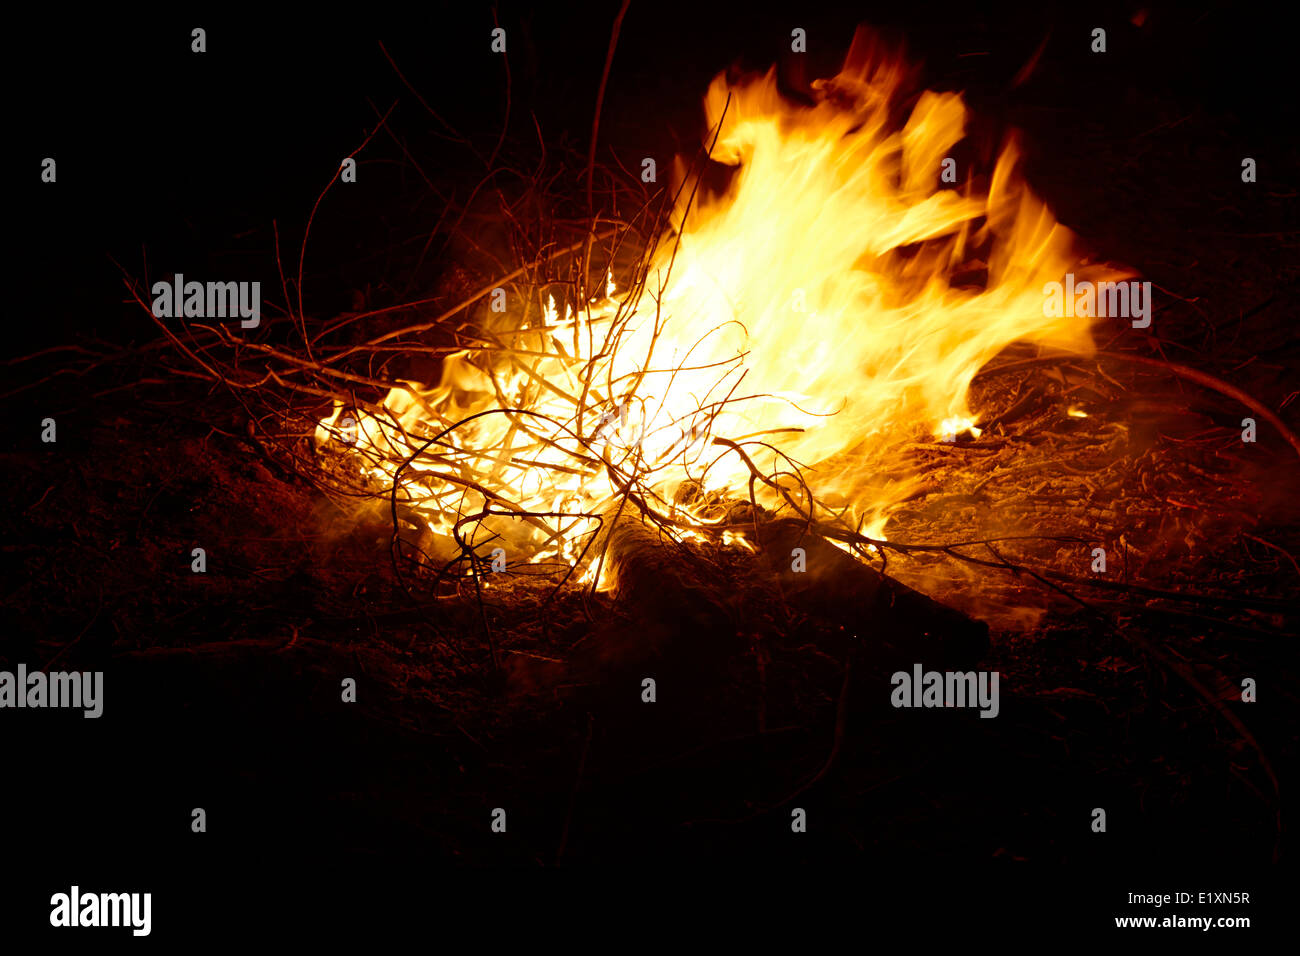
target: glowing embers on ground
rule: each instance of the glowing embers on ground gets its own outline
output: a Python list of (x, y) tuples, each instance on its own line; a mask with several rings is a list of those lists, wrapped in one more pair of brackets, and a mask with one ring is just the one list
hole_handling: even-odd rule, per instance
[[(450, 556), (492, 539), (525, 561), (581, 565), (609, 512), (621, 507), (648, 513), (678, 538), (698, 532), (719, 518), (705, 503), (755, 494), (758, 502), (879, 536), (890, 509), (910, 488), (866, 480), (910, 441), (981, 434), (965, 397), (979, 367), (1014, 340), (1083, 352), (1093, 348), (1088, 321), (1045, 311), (1042, 288), (1071, 270), (1101, 278), (1110, 273), (1079, 267), (1069, 234), (1024, 184), (1014, 141), (1006, 143), (983, 192), (970, 179), (953, 189), (939, 182), (944, 159), (965, 134), (966, 112), (959, 94), (922, 92), (908, 113), (898, 108), (913, 94), (904, 65), (859, 32), (839, 75), (814, 84), (814, 105), (793, 104), (779, 94), (774, 71), (734, 84), (718, 76), (705, 98), (715, 160), (736, 167), (726, 195), (699, 198), (688, 181), (671, 230), (631, 274), (621, 295), (610, 274), (603, 295), (577, 305), (525, 303), (502, 318), (484, 311), (476, 346), (449, 357), (434, 388), (411, 383), (382, 400), (383, 415), (360, 414), (344, 429), (342, 405), (316, 431), (322, 446), (346, 447), (379, 490), (398, 486), (394, 500), (443, 541)], [(953, 280), (974, 268), (988, 278), (977, 288)]]

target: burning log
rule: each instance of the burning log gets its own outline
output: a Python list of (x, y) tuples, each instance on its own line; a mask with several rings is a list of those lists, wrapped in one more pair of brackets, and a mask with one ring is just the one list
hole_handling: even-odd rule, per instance
[(626, 671), (663, 668), (707, 670), (743, 648), (736, 615), (723, 598), (714, 571), (698, 552), (666, 538), (659, 530), (647, 524), (629, 507), (620, 514), (616, 508), (606, 514), (606, 529), (592, 547), (595, 554), (603, 553), (601, 579), (608, 583), (618, 618), (603, 621), (577, 645), (566, 664), (558, 667), (525, 660), (511, 661), (511, 678), (516, 689), (525, 691), (563, 682), (597, 682)]
[(822, 536), (809, 529), (806, 523), (795, 519), (779, 519), (760, 526), (762, 565), (776, 578), (786, 599), (807, 613), (842, 621), (883, 655), (926, 663), (944, 662), (955, 667), (970, 667), (988, 651), (988, 626), (946, 606), (857, 561)]
[(612, 595), (623, 607), (657, 621), (657, 628), (672, 633), (714, 633), (732, 624), (732, 616), (704, 585), (710, 577), (710, 568), (690, 549), (678, 546), (636, 517), (624, 516), (615, 521), (608, 537), (606, 556), (613, 583)]
[[(704, 548), (679, 544), (635, 514), (608, 515), (609, 529), (598, 544), (604, 551), (604, 578), (619, 613), (634, 624), (605, 623), (578, 645), (565, 667), (539, 667), (525, 662), (515, 668), (516, 686), (534, 686), (565, 681), (594, 682), (631, 669), (666, 668), (711, 671), (746, 649), (747, 618), (759, 609), (730, 598)], [(753, 585), (751, 593), (767, 594), (772, 603), (786, 602), (809, 616), (839, 623), (865, 641), (868, 655), (884, 668), (903, 662), (968, 668), (988, 650), (988, 626), (935, 601), (854, 559), (797, 519), (775, 519), (760, 524), (762, 549), (740, 568)]]

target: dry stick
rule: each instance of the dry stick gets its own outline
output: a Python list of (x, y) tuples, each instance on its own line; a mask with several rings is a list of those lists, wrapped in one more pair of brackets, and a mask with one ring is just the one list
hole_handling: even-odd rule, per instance
[[(780, 493), (793, 510), (806, 522), (808, 529), (824, 537), (859, 546), (871, 545), (883, 556), (887, 548), (903, 553), (922, 552), (942, 553), (968, 563), (1008, 570), (1015, 574), (1026, 573), (1054, 591), (1061, 593), (1082, 606), (1090, 607), (1086, 602), (1030, 567), (1012, 563), (992, 548), (993, 543), (1017, 540), (1055, 540), (1048, 536), (1009, 536), (943, 544), (903, 544), (870, 538), (857, 532), (831, 527), (814, 519), (813, 512), (818, 503), (797, 470), (789, 472), (802, 485), (810, 503), (806, 511), (797, 504), (782, 485), (762, 474), (738, 443), (715, 437), (713, 443), (730, 448), (738, 454), (750, 470), (752, 476)], [(997, 562), (986, 561), (958, 552), (956, 548), (983, 545), (996, 555)]]
[(79, 345), (66, 345), (53, 347), (2, 361), (0, 365), (9, 366), (36, 359), (54, 353), (71, 351), (102, 358), (109, 358), (108, 353), (100, 353)]
[[(298, 266), (298, 281), (297, 285), (299, 321), (302, 327), (302, 334), (309, 358), (314, 360), (311, 351), (311, 342), (307, 335), (303, 303), (303, 276), (305, 257), (305, 249), (315, 215), (323, 199), (339, 176), (339, 171), (336, 169), (314, 204), (305, 229), (300, 251), (300, 258)], [(384, 124), (397, 104), (396, 100), (380, 119), (373, 130), (365, 138), (346, 158), (351, 158), (361, 151)]]
[(488, 620), (482, 594), (479, 568), (472, 540), (468, 545), (460, 540), (459, 527), (462, 522), (475, 520), (475, 516), (468, 516), (459, 520), (455, 528), (455, 538), (462, 548), (463, 554), (468, 555), (474, 583), (476, 600), (479, 609), (481, 622), (488, 641), (493, 671), (494, 676), (500, 676), (500, 661), (496, 641)]
[[(678, 230), (674, 240), (672, 251), (668, 265), (667, 272), (661, 281), (659, 296), (655, 298), (656, 305), (655, 326), (655, 333), (652, 339), (650, 348), (651, 352), (661, 330), (659, 324), (663, 293), (669, 282), (687, 220), (697, 192), (700, 178), (698, 173), (694, 178)], [(705, 155), (705, 162), (710, 157), (715, 147), (730, 104), (731, 96), (729, 92), (712, 141)], [(591, 375), (584, 375), (585, 380), (582, 395), (579, 404), (579, 422), (581, 425), (581, 416), (586, 404), (586, 399), (591, 383)], [(674, 199), (674, 205), (687, 183), (683, 182)], [(633, 310), (644, 290), (644, 284), (641, 291), (636, 294), (636, 298), (632, 305)], [(634, 392), (639, 385), (644, 373), (637, 377), (637, 382), (630, 391)], [(597, 360), (593, 358), (588, 364), (594, 374), (595, 370), (592, 364)], [(577, 328), (575, 324), (575, 341), (576, 343)], [(588, 331), (590, 343), (590, 325)], [(621, 330), (618, 337), (621, 338)], [(609, 344), (608, 338), (605, 344)], [(610, 336), (614, 334), (613, 329)], [(612, 382), (610, 386), (612, 393)], [(602, 356), (605, 350), (602, 349)], [(578, 434), (581, 435), (581, 429)]]
[[(515, 170), (503, 167), (490, 169), (474, 188), (465, 202), (459, 216), (454, 224), (448, 231), (448, 238), (444, 244), (444, 249), (451, 236), (459, 232), (464, 221), (469, 215), (478, 192), (501, 173), (510, 173), (527, 181), (523, 174)], [(498, 187), (498, 196), (503, 208), (505, 207), (505, 201)]]
[[(268, 345), (246, 341), (219, 327), (215, 327), (219, 337), (229, 344), (241, 346), (277, 359), (306, 371), (359, 384), (368, 385), (382, 390), (399, 389), (404, 387), (400, 382), (371, 378), (329, 368), (314, 360), (306, 361)], [(283, 372), (287, 375), (292, 372)]]
[(1179, 363), (1121, 352), (1098, 352), (1099, 357), (1110, 358), (1162, 369), (1233, 398), (1263, 418), (1275, 427), (1299, 455), (1300, 453), (1300, 438), (1269, 408), (1239, 388), (1215, 376)]
[(0, 394), (0, 399), (9, 398), (45, 384), (60, 376), (73, 376), (79, 378), (98, 368), (104, 362), (92, 362), (91, 364), (81, 369), (65, 367), (59, 368), (47, 375)]
[[(549, 632), (549, 618), (547, 614), (552, 601), (585, 560), (588, 552), (604, 531), (604, 515), (593, 515), (591, 516), (597, 523), (597, 527), (594, 532), (589, 533), (587, 541), (575, 562), (569, 567), (561, 580), (542, 603), (539, 609), (539, 613), (543, 618), (544, 624)], [(584, 600), (584, 610), (586, 610), (586, 605)]]
[(1299, 575), (1300, 573), (1300, 565), (1291, 554), (1279, 546), (1249, 533), (1242, 532), (1243, 536), (1266, 546), (1280, 553), (1285, 556)]
[[(430, 322), (404, 328), (388, 333), (361, 345), (351, 347), (327, 360), (332, 363), (348, 356), (407, 334), (413, 334), (429, 331), (489, 294), (493, 289), (515, 278), (542, 263), (574, 251), (582, 245), (582, 240), (565, 247), (557, 249), (537, 261), (523, 265), (508, 275), (494, 280)], [(323, 330), (315, 340), (358, 320), (430, 303), (440, 298), (435, 296), (357, 314)]]
[(1300, 603), (1262, 598), (1221, 596), (1193, 593), (1176, 592), (1125, 583), (1082, 578), (1046, 568), (1041, 573), (1048, 577), (1075, 585), (1107, 590), (1128, 592), (1161, 599), (1204, 604), (1295, 612), (1300, 609)]
[[(414, 597), (406, 585), (397, 562), (397, 546), (400, 536), (397, 507), (397, 490), (401, 483), (401, 475), (428, 448), (456, 429), (476, 419), (495, 414), (518, 415), (530, 416), (548, 423), (583, 445), (588, 444), (577, 437), (562, 423), (549, 416), (526, 409), (516, 408), (497, 408), (479, 412), (453, 423), (415, 449), (395, 472), (390, 497), (390, 512), (394, 531), (390, 546), (390, 556), (394, 572), (399, 582), (414, 602)], [(479, 492), (486, 498), (499, 501), (524, 518), (531, 518), (532, 513), (487, 489), (467, 479), (448, 475), (439, 475), (444, 480), (455, 482)], [(626, 497), (634, 501), (643, 513), (654, 514), (642, 497), (630, 493), (633, 478), (629, 478)], [(607, 462), (612, 480), (616, 480), (617, 470)], [(553, 446), (562, 449), (558, 443), (552, 442)], [(464, 545), (457, 537), (457, 541), (464, 549)], [(542, 526), (542, 531), (550, 530)]]
[[(257, 420), (257, 416), (239, 394), (237, 390), (240, 384), (233, 381), (201, 360), (154, 315), (152, 310), (140, 297), (129, 277), (124, 277), (124, 281), (133, 298), (149, 315), (175, 345), (208, 373), (211, 378), (226, 388), (248, 415), (250, 422)], [(326, 397), (335, 397), (331, 394), (305, 386), (287, 386), (298, 390), (317, 393)], [(199, 374), (177, 369), (172, 373), (202, 378)], [(296, 474), (306, 478), (315, 487), (324, 491), (318, 483), (294, 469)], [(286, 384), (270, 373), (280, 385)], [(250, 434), (254, 441), (261, 447), (255, 436)]]
[[(247, 404), (241, 399), (234, 389), (256, 389), (268, 379), (274, 379), (276, 383), (292, 391), (339, 400), (339, 393), (284, 382), (271, 371), (257, 383), (243, 383), (233, 381), (221, 371), (215, 370), (198, 360), (169, 330), (163, 327), (168, 338), (160, 341), (165, 345), (168, 339), (205, 369), (208, 374), (175, 368), (168, 369), (169, 374), (212, 381), (226, 387), (248, 414), (250, 422), (259, 421)], [(311, 476), (293, 467), (294, 473), (328, 496), (333, 490), (322, 485)], [(384, 409), (354, 400), (355, 405), (378, 416)], [(253, 442), (261, 449), (268, 459), (273, 459), (255, 435), (249, 435)], [(361, 491), (354, 496), (371, 497), (368, 493)], [(147, 308), (137, 295), (136, 300), (143, 308)], [(133, 288), (128, 280), (128, 288)], [(205, 327), (211, 333), (211, 328)]]
[[(599, 123), (607, 84), (622, 22), (631, 0), (623, 0), (620, 8), (614, 20), (601, 78), (598, 88), (592, 124), (588, 155), (586, 196), (588, 215), (594, 218), (593, 195), (594, 169)], [(584, 297), (589, 273), (591, 242), (591, 229), (587, 233), (587, 242), (584, 250), (583, 267), (581, 278)]]
[[(447, 199), (433, 183), (419, 162), (410, 152), (406, 145), (391, 128), (385, 127), (390, 137), (399, 148), (407, 160), (417, 172), (424, 181), (431, 193), (444, 203), (444, 214), (449, 205)], [(371, 107), (372, 111), (378, 116), (382, 115), (374, 104), (367, 97), (367, 102)], [(430, 234), (429, 242), (437, 228), (436, 223), (434, 229)], [(425, 247), (427, 251), (427, 242)]]
[(408, 81), (386, 49), (381, 40), (379, 46), (385, 57), (403, 84), (411, 92), (430, 115), (454, 135), (447, 137), (443, 137), (467, 146), (482, 162), (482, 156), (474, 149), (473, 144), (453, 127), (437, 113)]
[(208, 372), (212, 379), (225, 382), (226, 378), (201, 359), (192, 351), (163, 323), (155, 316), (151, 307), (145, 303), (128, 277), (124, 277), (124, 281), (132, 297), (172, 342), (178, 348), (183, 352), (196, 364)]

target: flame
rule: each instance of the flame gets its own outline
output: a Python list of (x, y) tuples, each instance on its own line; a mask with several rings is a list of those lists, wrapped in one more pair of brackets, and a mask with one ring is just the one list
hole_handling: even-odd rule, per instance
[[(765, 478), (754, 487), (763, 504), (814, 493), (807, 506), (881, 540), (888, 513), (910, 486), (870, 480), (909, 441), (980, 434), (966, 392), (981, 366), (1015, 340), (1083, 353), (1093, 349), (1087, 320), (1044, 314), (1044, 285), (1080, 268), (1071, 237), (1020, 177), (1017, 143), (1007, 141), (983, 192), (970, 174), (957, 189), (940, 181), (945, 159), (965, 134), (968, 113), (958, 93), (922, 92), (908, 111), (908, 69), (860, 31), (838, 76), (815, 84), (812, 104), (793, 104), (778, 92), (775, 70), (734, 83), (719, 75), (709, 88), (704, 106), (716, 141), (710, 158), (735, 168), (726, 194), (686, 201), (696, 190), (683, 187), (672, 230), (622, 295), (610, 271), (601, 297), (525, 310), (480, 326), (482, 345), (448, 357), (438, 386), (406, 382), (382, 400), (383, 415), (352, 411), (355, 426), (340, 427), (341, 403), (316, 431), (320, 446), (347, 447), (365, 475), (385, 488), (399, 480), (399, 499), (435, 536), (474, 535), (480, 527), (526, 550), (528, 562), (576, 565), (607, 514), (634, 489), (644, 505), (678, 521), (682, 540), (716, 520), (701, 502), (748, 498), (752, 465)], [(972, 286), (954, 280), (973, 271), (988, 278)], [(586, 580), (597, 574), (587, 554)]]

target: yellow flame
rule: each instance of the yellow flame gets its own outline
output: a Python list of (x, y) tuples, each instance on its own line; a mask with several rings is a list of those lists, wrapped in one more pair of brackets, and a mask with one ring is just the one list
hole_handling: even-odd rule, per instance
[[(631, 478), (658, 496), (654, 505), (701, 527), (706, 519), (672, 497), (680, 485), (748, 497), (749, 464), (712, 439), (738, 441), (771, 482), (798, 491), (789, 477), (797, 462), (815, 494), (837, 502), (836, 518), (881, 540), (889, 511), (903, 496), (907, 484), (875, 485), (863, 478), (902, 444), (923, 437), (980, 436), (966, 398), (972, 379), (984, 363), (1017, 339), (1084, 353), (1093, 347), (1087, 321), (1045, 315), (1043, 286), (1079, 269), (1070, 234), (1024, 184), (1013, 139), (1003, 148), (985, 192), (967, 175), (959, 189), (947, 188), (939, 176), (952, 149), (965, 135), (966, 108), (956, 93), (923, 92), (900, 125), (897, 108), (909, 93), (904, 66), (859, 33), (839, 75), (816, 84), (813, 105), (793, 105), (779, 94), (774, 71), (733, 84), (720, 75), (707, 90), (706, 113), (718, 136), (712, 159), (736, 167), (726, 193), (677, 210), (676, 230), (653, 255), (645, 280), (651, 296), (621, 298), (610, 270), (602, 298), (575, 305), (548, 298), (539, 321), (520, 314), (491, 334), (499, 344), (450, 356), (436, 388), (407, 382), (383, 399), (384, 416), (356, 413), (354, 453), (368, 477), (389, 485), (416, 447), (450, 424), (496, 408), (522, 409), (522, 413), (484, 415), (457, 427), (404, 470), (402, 496), (435, 533), (448, 534), (458, 516), (483, 511), (553, 513), (532, 519), (494, 516), (484, 521), (494, 532), (531, 550), (528, 560), (577, 563), (599, 516), (625, 495)], [(338, 403), (316, 431), (321, 444), (344, 439)], [(973, 266), (988, 277), (981, 285), (954, 281)], [(758, 483), (763, 504), (782, 500), (767, 483)], [(505, 364), (504, 352), (525, 358)]]

